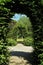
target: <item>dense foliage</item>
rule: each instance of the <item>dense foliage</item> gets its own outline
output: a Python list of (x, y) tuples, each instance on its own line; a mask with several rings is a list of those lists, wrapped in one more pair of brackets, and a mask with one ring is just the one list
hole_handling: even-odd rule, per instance
[(8, 58), (9, 55), (7, 50), (3, 42), (1, 40), (0, 43), (0, 65), (8, 65), (8, 61), (9, 63)]
[(5, 45), (6, 45), (5, 40), (6, 42), (6, 36), (7, 30), (5, 25), (0, 21), (0, 65), (8, 65), (8, 56), (9, 54), (7, 49)]
[(11, 38), (7, 38), (6, 42), (7, 44), (7, 46), (15, 46), (17, 44), (16, 40), (15, 40)]
[(34, 42), (34, 39), (30, 36), (23, 39), (25, 40), (23, 41), (24, 45), (29, 46), (33, 46)]
[[(38, 59), (36, 60), (40, 61), (39, 65), (43, 65), (43, 0), (28, 0), (30, 1), (26, 0), (17, 0), (19, 1), (15, 0), (0, 0), (0, 17), (5, 17), (7, 19), (5, 20), (9, 22), (10, 17), (13, 15), (13, 12), (18, 12), (19, 14), (19, 12), (27, 14), (27, 16), (29, 16), (31, 20), (33, 26), (34, 38), (35, 43), (34, 46), (36, 51), (35, 52), (36, 55), (34, 55), (38, 57)], [(5, 43), (5, 37), (4, 39), (3, 37), (3, 33), (1, 36), (1, 39), (2, 37), (4, 40)], [(2, 51), (2, 50), (1, 49), (1, 51)], [(4, 53), (3, 52), (3, 54), (4, 54)], [(0, 63), (1, 63), (1, 62), (0, 61)], [(3, 63), (4, 63), (4, 62), (3, 61)], [(6, 64), (5, 63), (5, 65), (6, 65)]]
[[(15, 45), (16, 44), (18, 39), (22, 39), (21, 40), (25, 38), (27, 39), (26, 37), (28, 37), (28, 39), (26, 42), (24, 39), (23, 43), (24, 42), (26, 46), (26, 44), (30, 45), (34, 42), (31, 41), (31, 44), (28, 43), (30, 42), (26, 43), (28, 40), (29, 42), (29, 38), (33, 39), (31, 38), (33, 38), (33, 34), (32, 25), (30, 21), (29, 16), (28, 18), (25, 14), (25, 16), (22, 16), (18, 21), (12, 20), (11, 19), (11, 23), (10, 21), (8, 28), (9, 26), (9, 31), (7, 35), (7, 40), (6, 38), (7, 45)], [(10, 42), (10, 43), (9, 44), (9, 42)]]
[(29, 18), (24, 16), (23, 18), (22, 16), (18, 22), (17, 21), (13, 28), (13, 35), (16, 36), (18, 37), (16, 38), (23, 38), (31, 36), (31, 38), (33, 33), (32, 32), (32, 26), (30, 21)]
[[(24, 45), (31, 45), (33, 43), (31, 40), (33, 40), (33, 30), (32, 30), (32, 24), (31, 24), (29, 17), (26, 16), (23, 16), (17, 21), (14, 20), (14, 21), (11, 21), (11, 23), (9, 23), (9, 31), (7, 35), (8, 40), (6, 40), (8, 42), (7, 45), (12, 45), (17, 43), (14, 43), (13, 41), (16, 41), (17, 42), (18, 39), (21, 39), (22, 40), (23, 39), (24, 41), (20, 41), (25, 44)], [(13, 40), (11, 43), (11, 40)], [(28, 40), (27, 37), (28, 37)], [(10, 44), (9, 44), (10, 41)], [(32, 39), (30, 40), (30, 39)], [(25, 38), (26, 38), (26, 39)], [(29, 39), (30, 38), (30, 39)], [(9, 41), (8, 40), (9, 40)], [(18, 41), (19, 42), (19, 41)]]
[(2, 6), (3, 5), (5, 4), (1, 1), (3, 0), (0, 0), (0, 65), (8, 65), (8, 61), (9, 63), (8, 58), (9, 55), (8, 50), (6, 46), (7, 44), (6, 43), (6, 39), (7, 31), (8, 23), (6, 22), (10, 21), (6, 18), (8, 17), (4, 17), (7, 16), (7, 15), (9, 11), (8, 9)]

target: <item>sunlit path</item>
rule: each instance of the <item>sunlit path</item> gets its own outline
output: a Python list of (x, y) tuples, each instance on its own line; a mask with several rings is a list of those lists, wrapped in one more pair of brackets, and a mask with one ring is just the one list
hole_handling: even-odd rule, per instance
[(22, 44), (17, 44), (16, 46), (12, 46), (8, 48), (11, 54), (9, 61), (9, 65), (34, 65), (32, 64), (33, 62), (33, 57), (32, 59), (33, 51), (34, 49), (30, 46), (25, 46)]

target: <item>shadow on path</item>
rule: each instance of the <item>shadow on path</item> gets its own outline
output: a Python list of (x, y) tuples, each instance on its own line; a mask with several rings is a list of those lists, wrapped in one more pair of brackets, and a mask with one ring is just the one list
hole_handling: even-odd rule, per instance
[(34, 55), (32, 51), (32, 53), (24, 52), (20, 51), (22, 52), (18, 51), (12, 51), (10, 52), (10, 56), (12, 56), (23, 57), (25, 61), (26, 59), (28, 62), (26, 63), (32, 63), (30, 64), (35, 65), (34, 62), (33, 55)]

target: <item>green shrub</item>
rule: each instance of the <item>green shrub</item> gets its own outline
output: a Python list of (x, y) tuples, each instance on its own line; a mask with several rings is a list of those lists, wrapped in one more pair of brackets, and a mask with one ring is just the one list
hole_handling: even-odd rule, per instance
[(23, 45), (29, 46), (33, 45), (33, 38), (31, 37), (27, 37), (28, 38), (25, 38), (23, 43), (25, 44)]
[(9, 55), (8, 51), (6, 47), (2, 41), (0, 41), (0, 65), (8, 65), (8, 61)]
[(41, 42), (38, 47), (39, 52), (38, 56), (40, 64), (38, 65), (43, 65), (43, 42)]
[(40, 60), (40, 62), (43, 62), (43, 52), (42, 54), (38, 54), (40, 55), (38, 56)]
[(15, 40), (11, 38), (7, 38), (7, 45), (9, 46), (13, 46), (14, 44), (14, 47), (17, 43), (16, 40)]
[(42, 60), (41, 64), (38, 65), (43, 65), (43, 61)]

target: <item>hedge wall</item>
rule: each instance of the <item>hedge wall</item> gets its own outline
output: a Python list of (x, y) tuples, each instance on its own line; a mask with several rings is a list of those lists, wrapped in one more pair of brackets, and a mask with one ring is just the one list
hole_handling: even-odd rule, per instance
[[(39, 58), (37, 60), (38, 64), (37, 62), (38, 65), (43, 65), (43, 0), (28, 0), (30, 1), (26, 0), (17, 0), (19, 1), (15, 0), (0, 0), (0, 17), (5, 17), (7, 19), (5, 20), (9, 22), (10, 17), (15, 13), (12, 12), (18, 12), (19, 14), (19, 12), (27, 14), (30, 18), (33, 25), (34, 38), (35, 44), (34, 42), (35, 53), (35, 57)], [(6, 39), (3, 35), (2, 33), (1, 38), (2, 39), (3, 37), (4, 41), (5, 43), (5, 39)], [(3, 53), (2, 53), (3, 55), (5, 54)], [(4, 65), (4, 60), (3, 63)], [(23, 7), (23, 8), (22, 9), (22, 7)], [(28, 10), (28, 11), (27, 12), (27, 10)], [(2, 50), (1, 49), (1, 51), (2, 51)], [(5, 56), (5, 58), (6, 58), (6, 57)], [(2, 58), (1, 59), (2, 61)]]
[(6, 35), (7, 31), (6, 24), (2, 22), (5, 20), (2, 21), (0, 18), (0, 65), (8, 65), (8, 61), (9, 55), (8, 49), (7, 49), (5, 41), (6, 41)]

